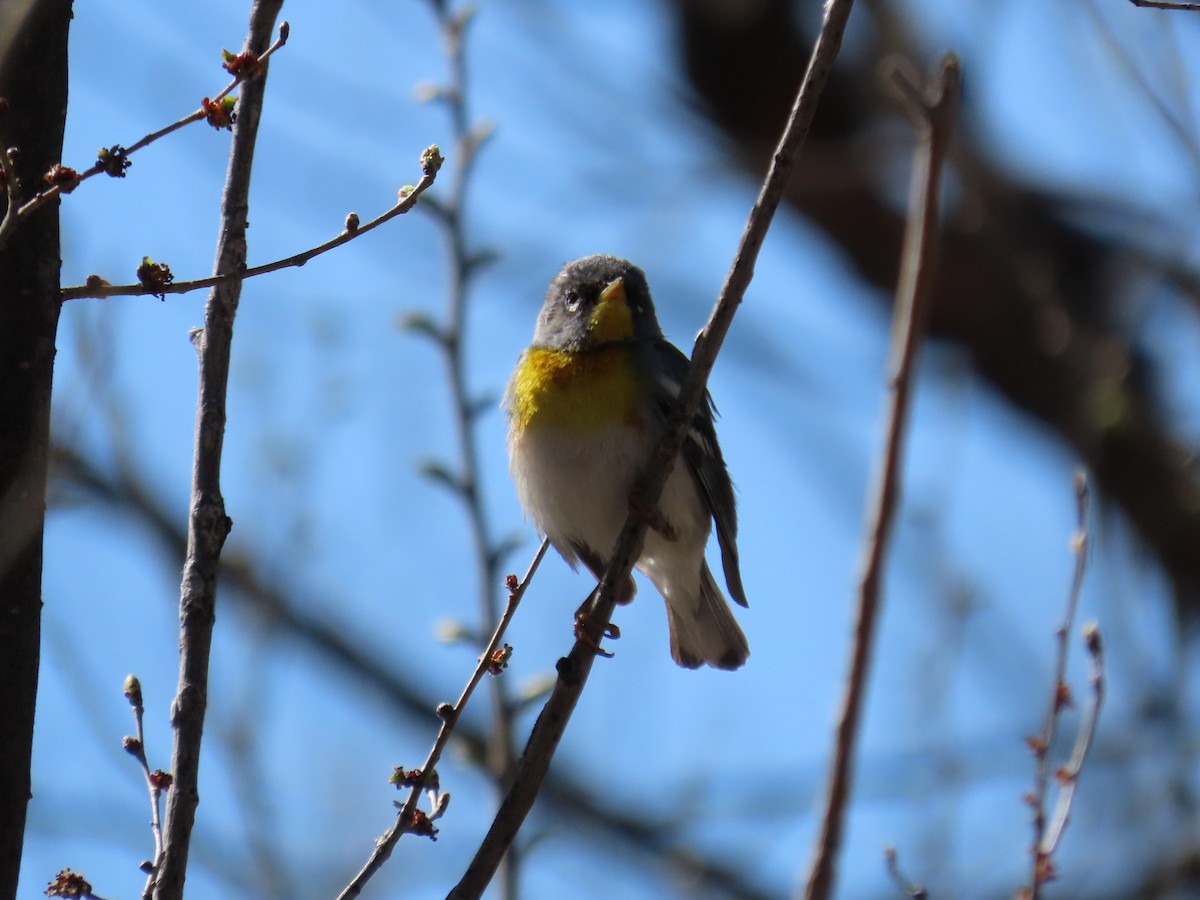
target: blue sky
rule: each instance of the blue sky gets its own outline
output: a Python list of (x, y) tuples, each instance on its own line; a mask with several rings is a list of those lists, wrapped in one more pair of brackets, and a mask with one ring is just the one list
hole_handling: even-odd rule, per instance
[[(782, 895), (801, 877), (809, 857), (848, 645), (862, 513), (880, 435), (888, 320), (820, 234), (786, 210), (778, 217), (710, 385), (722, 415), (718, 430), (738, 491), (751, 663), (739, 673), (681, 671), (669, 660), (663, 607), (649, 583), (619, 616), (617, 658), (599, 664), (557, 758), (615, 808), (630, 804), (684, 817), (683, 836), (714, 857), (749, 869), (760, 888)], [(1069, 582), (1073, 457), (980, 384), (954, 349), (932, 346), (924, 354), (907, 455), (904, 499), (887, 588), (839, 896), (874, 897), (886, 890), (880, 847), (896, 843), (911, 874), (960, 897), (1010, 893), (1022, 880), (1030, 831), (1020, 797), (1033, 776), (1023, 737), (1036, 729), (1050, 684), (1052, 637)], [(252, 555), (289, 596), (446, 700), (456, 696), (473, 662), (470, 649), (436, 642), (438, 622), (477, 617), (465, 517), (450, 497), (416, 473), (421, 459), (454, 457), (442, 363), (431, 347), (394, 326), (402, 312), (444, 310), (447, 260), (434, 223), (417, 211), (306, 266), (246, 283), (236, 329), (223, 488), (234, 527), (226, 552)], [(758, 184), (728, 161), (721, 138), (689, 107), (664, 6), (634, 2), (588, 5), (543, 1), (482, 5), (468, 39), (471, 114), (496, 126), (470, 185), (468, 239), (499, 254), (471, 295), (467, 373), (474, 390), (497, 397), (529, 334), (547, 282), (565, 260), (596, 251), (628, 256), (646, 270), (666, 333), (687, 351), (717, 292)], [(164, 560), (133, 523), (85, 508), (55, 507), (48, 525), (44, 662), (24, 890), (31, 893), (65, 865), (85, 871), (104, 897), (136, 896), (151, 838), (137, 768), (119, 749), (131, 725), (120, 684), (128, 671), (143, 679), (152, 764), (168, 765), (179, 560)], [(219, 614), (193, 897), (230, 896), (222, 865), (254, 878), (247, 833), (275, 834), (303, 896), (326, 895), (348, 879), (391, 819), (390, 766), (423, 760), (436, 724), (397, 719), (378, 697), (226, 606)], [(250, 261), (281, 258), (336, 234), (350, 209), (367, 219), (391, 206), (397, 187), (418, 180), (420, 150), (438, 142), (454, 166), (452, 133), (442, 109), (414, 100), (414, 87), (446, 72), (435, 28), (424, 4), (295, 2), (284, 5), (292, 37), (272, 65), (251, 205)], [(1006, 165), (1039, 179), (1136, 200), (1195, 242), (1197, 175), (1134, 98), (1075, 3), (924, 3), (914, 4), (911, 23), (933, 56), (952, 46), (965, 60), (969, 122), (995, 138)], [(1181, 781), (1194, 781), (1194, 761), (1171, 758), (1139, 718), (1148, 696), (1181, 696), (1194, 712), (1188, 671), (1172, 649), (1165, 585), (1102, 502), (1081, 618), (1099, 618), (1110, 637), (1109, 767), (1088, 771), (1059, 863), (1065, 881), (1093, 890), (1170, 840), (1177, 821), (1152, 802), (1165, 787), (1142, 769), (1179, 765)], [(186, 335), (202, 322), (203, 292), (183, 296), (72, 301), (63, 317), (55, 405), (57, 433), (108, 464), (123, 457), (184, 519), (195, 408), (195, 355)], [(224, 85), (218, 51), (241, 47), (245, 4), (224, 0), (199, 7), (140, 4), (76, 9), (66, 163), (84, 167), (98, 146), (127, 143), (183, 114)], [(228, 135), (194, 126), (136, 155), (127, 180), (92, 180), (64, 203), (64, 283), (129, 280), (142, 255), (169, 262), (179, 280), (209, 273)], [(455, 800), (437, 844), (407, 839), (374, 888), (374, 896), (444, 896), (488, 823), (489, 789), (461, 759), (441, 769)], [(570, 644), (570, 614), (591, 585), (550, 555), (512, 628), (514, 686), (545, 675)], [(499, 408), (477, 430), (491, 530), (527, 536), (507, 568), (522, 572), (536, 545), (508, 478)], [(1162, 302), (1147, 320), (1184, 423), (1197, 422), (1196, 320)], [(551, 834), (527, 860), (529, 897), (563, 896), (597, 858), (571, 835)], [(1165, 41), (1195, 47), (1195, 26), (1124, 8), (1104, 13), (1144, 64), (1166, 66)], [(669, 876), (605, 868), (614, 896), (687, 895)], [(1101, 789), (1128, 758), (1145, 808), (1130, 812)], [(1135, 814), (1146, 843), (1108, 861), (1094, 853)], [(261, 807), (243, 818), (237, 759), (258, 761)], [(220, 735), (253, 721), (249, 746), (222, 750)], [(1078, 643), (1071, 671), (1083, 691)]]

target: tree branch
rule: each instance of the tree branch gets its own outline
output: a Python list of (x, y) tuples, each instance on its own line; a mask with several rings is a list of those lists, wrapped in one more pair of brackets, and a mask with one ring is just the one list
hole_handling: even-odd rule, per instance
[(913, 900), (928, 900), (928, 891), (921, 885), (912, 882), (900, 869), (897, 850), (892, 846), (886, 846), (885, 851), (885, 861), (887, 873), (898, 891), (904, 896)]
[[(256, 77), (263, 70), (262, 66), (272, 54), (286, 43), (290, 26), (285, 22), (280, 25), (278, 38), (263, 54), (235, 69), (228, 60), (225, 66), (234, 76), (231, 82), (213, 98), (206, 98), (200, 108), (165, 127), (145, 136), (128, 148), (117, 146), (108, 151), (102, 151), (96, 163), (81, 173), (63, 169), (65, 179), (41, 191), (21, 206), (11, 202), (0, 228), (0, 248), (20, 223), (49, 200), (62, 194), (73, 192), (80, 183), (102, 172), (124, 178), (125, 161), (135, 152), (187, 125), (210, 117), (226, 96), (240, 84)], [(9, 183), (10, 199), (14, 186)]]
[(1182, 0), (1130, 0), (1136, 7), (1172, 10), (1195, 11), (1200, 11), (1200, 2), (1182, 2)]
[(903, 443), (915, 358), (923, 334), (936, 258), (939, 186), (945, 155), (952, 135), (959, 98), (961, 74), (957, 57), (946, 55), (936, 80), (922, 90), (898, 65), (891, 68), (889, 84), (912, 119), (918, 135), (900, 276), (897, 286), (889, 370), (890, 401), (886, 416), (884, 456), (868, 506), (852, 655), (838, 724), (834, 757), (821, 831), (804, 895), (810, 900), (824, 900), (832, 892), (852, 777), (853, 762), (876, 622), (881, 608), (884, 566), (899, 494)]
[[(206, 304), (204, 329), (194, 337), (199, 357), (199, 386), (187, 553), (181, 587), (180, 610), (180, 672), (176, 696), (172, 706), (174, 784), (168, 796), (163, 862), (155, 873), (154, 900), (182, 900), (192, 830), (198, 798), (199, 761), (207, 699), (209, 662), (215, 611), (217, 573), (222, 548), (231, 526), (219, 488), (233, 324), (240, 295), (241, 280), (234, 280), (214, 288)], [(224, 196), (216, 268), (220, 272), (236, 271), (245, 267), (250, 177), (268, 70), (247, 84), (242, 92), (240, 115), (235, 129)], [(246, 46), (252, 52), (266, 45), (283, 0), (254, 0)]]
[(1095, 623), (1086, 623), (1083, 629), (1084, 642), (1088, 652), (1092, 692), (1087, 710), (1082, 718), (1070, 761), (1055, 774), (1060, 787), (1053, 817), (1040, 846), (1041, 854), (1051, 859), (1059, 844), (1069, 819), (1080, 774), (1094, 742), (1105, 692), (1105, 679), (1103, 641), (1099, 630)]
[(437, 145), (430, 145), (422, 154), (420, 159), (423, 175), (416, 185), (402, 188), (397, 203), (388, 210), (364, 225), (357, 225), (357, 216), (352, 212), (347, 219), (347, 227), (337, 236), (315, 247), (273, 262), (247, 268), (243, 260), (240, 268), (204, 278), (161, 285), (134, 284), (112, 285), (95, 276), (90, 276), (86, 284), (63, 288), (61, 295), (64, 301), (78, 298), (177, 294), (205, 288), (220, 287), (286, 268), (303, 266), (312, 259), (344, 244), (407, 212), (415, 206), (420, 195), (433, 184), (442, 161)]
[(1086, 474), (1080, 470), (1075, 477), (1077, 528), (1072, 541), (1075, 562), (1072, 579), (1062, 620), (1055, 631), (1057, 646), (1054, 676), (1050, 698), (1040, 732), (1028, 740), (1036, 759), (1034, 788), (1027, 798), (1033, 809), (1034, 837), (1031, 848), (1031, 885), (1022, 892), (1026, 900), (1038, 900), (1043, 884), (1054, 877), (1053, 853), (1060, 841), (1073, 800), (1075, 783), (1093, 739), (1103, 697), (1103, 653), (1099, 631), (1093, 624), (1085, 627), (1085, 642), (1092, 667), (1093, 697), (1081, 727), (1071, 762), (1054, 774), (1061, 786), (1052, 830), (1047, 834), (1046, 799), (1050, 782), (1050, 753), (1062, 710), (1072, 704), (1071, 690), (1066, 680), (1070, 633), (1076, 617), (1086, 569), (1089, 543), (1088, 518), (1090, 492)]
[(123, 747), (140, 765), (146, 785), (151, 808), (151, 829), (154, 847), (153, 858), (142, 863), (142, 869), (149, 874), (142, 896), (143, 900), (151, 900), (155, 880), (154, 873), (161, 864), (164, 850), (161, 816), (161, 797), (163, 790), (170, 787), (170, 777), (160, 770), (151, 771), (145, 748), (144, 715), (143, 696), (140, 681), (131, 673), (125, 680), (123, 692), (131, 707), (135, 722), (135, 735), (125, 737)]
[[(368, 881), (387, 860), (399, 839), (406, 832), (413, 831), (417, 815), (417, 805), (422, 790), (430, 786), (436, 794), (438, 784), (435, 768), (475, 688), (485, 673), (499, 674), (496, 670), (496, 655), (504, 634), (549, 546), (549, 539), (544, 539), (519, 585), (513, 586), (505, 609), (467, 684), (455, 705), (444, 704), (437, 709), (442, 721), (441, 728), (422, 768), (413, 774), (410, 794), (397, 817), (396, 823), (377, 840), (375, 849), (365, 865), (338, 896), (338, 900), (349, 900), (358, 896)], [(450, 797), (447, 792), (444, 803), (439, 797), (434, 811), (443, 811)]]

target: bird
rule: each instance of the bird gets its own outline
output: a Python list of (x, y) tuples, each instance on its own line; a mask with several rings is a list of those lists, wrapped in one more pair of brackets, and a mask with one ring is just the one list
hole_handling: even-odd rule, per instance
[[(635, 482), (653, 455), (691, 365), (689, 358), (663, 336), (644, 271), (627, 260), (598, 253), (567, 263), (552, 280), (536, 320), (532, 342), (521, 355), (505, 390), (510, 470), (523, 511), (574, 570), (581, 563), (600, 580), (631, 509)], [(649, 524), (636, 568), (654, 584), (667, 606), (671, 657), (682, 667), (736, 670), (747, 661), (750, 647), (704, 555), (714, 522), (728, 594), (741, 606), (748, 606), (740, 573), (735, 492), (715, 431), (716, 407), (708, 394), (692, 421), (656, 510), (641, 511)], [(617, 602), (630, 603), (636, 590), (632, 577), (618, 589)]]

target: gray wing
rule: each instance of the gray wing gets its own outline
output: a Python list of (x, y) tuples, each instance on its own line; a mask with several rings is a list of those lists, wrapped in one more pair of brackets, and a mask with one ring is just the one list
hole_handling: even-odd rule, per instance
[[(716, 409), (711, 397), (706, 391), (705, 402), (694, 417), (683, 444), (681, 455), (700, 487), (715, 523), (727, 588), (731, 597), (742, 606), (748, 606), (741, 579), (738, 552), (736, 544), (737, 528), (736, 504), (733, 487), (718, 441), (714, 424)], [(677, 347), (662, 339), (650, 341), (655, 362), (653, 393), (656, 406), (665, 419), (673, 409), (683, 382), (690, 370), (690, 361)]]

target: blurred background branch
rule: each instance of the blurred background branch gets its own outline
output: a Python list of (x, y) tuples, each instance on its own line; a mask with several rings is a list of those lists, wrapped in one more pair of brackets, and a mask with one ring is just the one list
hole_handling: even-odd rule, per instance
[[(427, 100), (443, 105), (450, 119), (454, 141), (452, 152), (453, 173), (448, 195), (425, 205), (441, 227), (447, 259), (448, 277), (446, 309), (442, 323), (412, 329), (413, 322), (428, 323), (427, 319), (409, 317), (410, 331), (432, 338), (442, 354), (448, 383), (457, 449), (456, 462), (426, 464), (424, 471), (442, 485), (450, 487), (467, 514), (479, 609), (475, 643), (481, 654), (501, 617), (502, 568), (514, 544), (498, 541), (492, 537), (492, 515), (486, 505), (476, 444), (478, 418), (494, 406), (494, 400), (482, 399), (469, 382), (467, 351), (470, 300), (473, 284), (493, 253), (472, 246), (468, 236), (468, 199), (478, 154), (490, 133), (490, 126), (472, 121), (465, 38), (474, 16), (473, 5), (453, 6), (444, 0), (431, 0), (449, 70), (444, 83), (421, 88)], [(482, 761), (499, 797), (507, 790), (515, 767), (514, 708), (506, 677), (488, 678), (488, 689), (491, 699), (491, 722)], [(517, 898), (521, 855), (516, 845), (506, 854), (499, 873), (500, 897), (510, 900)]]
[(853, 781), (854, 768), (875, 640), (883, 603), (885, 570), (901, 497), (901, 479), (918, 354), (924, 339), (930, 296), (935, 284), (940, 250), (940, 208), (944, 166), (955, 132), (961, 95), (962, 71), (958, 58), (949, 52), (942, 60), (938, 72), (926, 80), (895, 60), (884, 70), (883, 79), (913, 125), (917, 140), (913, 161), (900, 273), (897, 279), (888, 366), (884, 433), (867, 506), (854, 613), (854, 634), (836, 730), (836, 737), (820, 832), (804, 893), (809, 900), (825, 900), (834, 890)]

